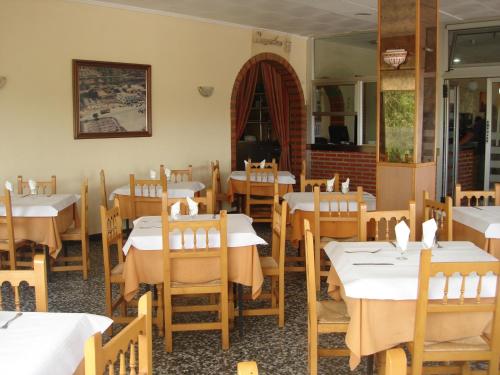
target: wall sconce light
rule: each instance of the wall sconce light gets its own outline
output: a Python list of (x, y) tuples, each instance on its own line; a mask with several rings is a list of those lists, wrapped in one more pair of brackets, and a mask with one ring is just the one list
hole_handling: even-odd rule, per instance
[(405, 49), (389, 49), (382, 53), (383, 59), (385, 63), (392, 66), (393, 68), (398, 69), (400, 65), (404, 63), (406, 60), (408, 53)]
[(7, 77), (3, 76), (0, 76), (0, 89), (4, 87), (5, 86), (7, 81)]
[(209, 97), (213, 94), (214, 90), (214, 87), (212, 86), (198, 86), (198, 92), (199, 92), (201, 96), (205, 97)]

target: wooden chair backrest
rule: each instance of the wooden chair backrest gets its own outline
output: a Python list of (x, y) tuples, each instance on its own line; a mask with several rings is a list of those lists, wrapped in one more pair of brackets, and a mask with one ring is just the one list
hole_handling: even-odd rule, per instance
[(464, 201), (466, 206), (478, 206), (482, 205), (485, 206), (490, 205), (490, 202), (495, 205), (500, 205), (500, 183), (496, 183), (493, 191), (461, 191), (461, 185), (457, 183), (455, 190), (455, 206), (461, 206)]
[[(314, 189), (314, 235), (315, 245), (319, 246), (321, 233), (320, 232), (321, 222), (355, 222), (357, 227), (359, 218), (358, 210), (363, 200), (363, 187), (358, 187), (355, 193), (342, 194), (337, 192), (329, 193), (321, 193), (318, 185)], [(321, 211), (326, 205), (328, 209), (327, 211)], [(356, 207), (351, 207), (351, 205)]]
[[(193, 197), (189, 199), (191, 199), (199, 204), (199, 213), (214, 214), (214, 204), (213, 193), (212, 189), (206, 189), (206, 196)], [(181, 210), (181, 214), (185, 215), (189, 214), (189, 210), (188, 203), (186, 198), (167, 198), (165, 199), (166, 195), (162, 195), (162, 210), (167, 209), (169, 212), (172, 205), (180, 201)]]
[[(21, 311), (21, 302), (19, 286), (22, 282), (26, 282), (30, 286), (34, 287), (35, 297), (36, 311), (41, 312), (48, 312), (48, 292), (45, 255), (41, 254), (36, 254), (34, 258), (34, 270), (0, 270), (0, 290), (3, 283), (7, 282), (11, 284), (14, 295), (14, 303), (16, 311)], [(0, 310), (4, 309), (3, 308), (2, 294), (0, 292)]]
[(284, 272), (285, 262), (285, 254), (286, 232), (287, 210), (287, 201), (283, 200), (283, 201), (280, 205), (279, 200), (279, 196), (276, 194), (274, 198), (273, 212), (272, 223), (272, 250), (271, 255), (274, 259), (278, 265), (279, 269)]
[(416, 210), (414, 201), (409, 201), (409, 210), (379, 211), (373, 211), (367, 212), (367, 208), (365, 203), (360, 204), (359, 217), (359, 228), (358, 232), (360, 241), (367, 241), (367, 227), (371, 221), (374, 221), (375, 227), (375, 241), (390, 240), (395, 239), (394, 227), (399, 221), (404, 219), (407, 223), (410, 229), (410, 241), (415, 241)]
[(237, 365), (237, 375), (257, 375), (259, 374), (257, 364), (255, 361), (247, 361), (243, 362), (239, 362)]
[[(37, 185), (37, 194), (57, 194), (56, 185), (57, 187), (56, 180), (56, 176), (52, 175), (49, 181), (36, 181)], [(18, 184), (17, 183), (18, 189), (18, 194), (21, 195), (28, 193), (30, 193), (29, 182), (27, 181), (23, 181), (23, 178), (20, 174), (17, 178)]]
[(275, 185), (273, 193), (273, 196), (277, 194), (278, 184), (278, 175), (277, 166), (273, 159), (273, 163), (266, 163), (266, 168), (259, 168), (260, 163), (252, 163), (250, 160), (246, 167), (246, 178), (245, 182), (246, 192), (246, 198), (250, 200), (250, 196), (255, 193), (252, 189), (266, 187), (270, 186), (274, 184)]
[(453, 203), (451, 197), (447, 196), (444, 203), (429, 199), (429, 193), (424, 190), (423, 195), (424, 211), (423, 222), (434, 218), (438, 228), (436, 233), (436, 237), (438, 240), (451, 241), (453, 240), (453, 230), (452, 207)]
[[(304, 220), (306, 267), (306, 276), (307, 298), (308, 324), (309, 330), (317, 330), (317, 311), (316, 274), (320, 270), (315, 270), (315, 267), (313, 234), (310, 230), (310, 224), (308, 220)], [(309, 337), (317, 337), (311, 333), (310, 333)]]
[(130, 188), (130, 205), (132, 218), (137, 218), (137, 206), (142, 203), (158, 203), (158, 214), (161, 210), (161, 201), (162, 193), (168, 191), (166, 178), (164, 173), (160, 173), (160, 179), (136, 179), (134, 174), (130, 174), (130, 180), (129, 184)]
[[(424, 347), (427, 319), (429, 314), (483, 313), (492, 313), (491, 337), (488, 341), (490, 350), (486, 351), (474, 350), (474, 354), (479, 358), (485, 355), (492, 359), (500, 357), (500, 339), (499, 334), (500, 314), (498, 314), (500, 303), (498, 296), (500, 288), (500, 261), (488, 262), (431, 262), (432, 251), (428, 248), (421, 251), (420, 260), (418, 289), (414, 336), (414, 343), (412, 355), (412, 373), (415, 374), (415, 370), (421, 366), (422, 361), (427, 360), (425, 356)], [(481, 293), (483, 277), (489, 273), (497, 276), (496, 285), (496, 298), (482, 298)], [(443, 287), (443, 297), (439, 299), (429, 299), (429, 283), (431, 278), (439, 274), (438, 278), (444, 278)], [(448, 288), (452, 277), (460, 277), (460, 293), (458, 297), (450, 296)], [(474, 290), (466, 289), (466, 278), (473, 273), (480, 279), (474, 285)], [(465, 293), (473, 292), (474, 298), (465, 298)], [(498, 373), (498, 367), (491, 373)]]
[[(164, 280), (172, 280), (171, 273), (171, 264), (172, 260), (177, 259), (214, 258), (218, 258), (220, 263), (220, 279), (224, 287), (227, 288), (228, 276), (227, 231), (227, 216), (226, 211), (221, 211), (218, 219), (203, 220), (197, 221), (192, 220), (186, 221), (169, 221), (168, 211), (163, 206), (162, 211), (163, 260), (164, 258)], [(220, 248), (215, 248), (209, 247), (209, 232), (212, 228), (220, 233)], [(179, 232), (181, 237), (181, 249), (170, 249), (170, 237), (172, 232)], [(193, 236), (193, 242), (194, 248), (186, 248), (186, 244), (185, 240), (186, 232)], [(198, 242), (200, 231), (203, 235), (204, 244)], [(165, 282), (164, 286), (165, 290), (170, 288), (170, 282)]]
[[(188, 168), (184, 169), (175, 169), (171, 170), (170, 179), (168, 182), (172, 183), (188, 181), (192, 181), (192, 165), (189, 165)], [(165, 177), (165, 169), (164, 165), (160, 165), (160, 174)]]
[(119, 200), (115, 198), (115, 206), (109, 209), (102, 205), (100, 207), (101, 225), (102, 241), (103, 251), (104, 269), (105, 281), (107, 285), (110, 281), (112, 267), (111, 262), (111, 247), (116, 245), (117, 259), (119, 264), (124, 262), (123, 250), (122, 219), (120, 213)]
[(3, 205), (5, 208), (5, 216), (0, 216), (0, 227), (5, 227), (6, 236), (0, 239), (0, 250), (4, 251), (8, 251), (9, 255), (9, 263), (11, 269), (15, 269), (16, 265), (15, 261), (16, 257), (15, 241), (14, 228), (12, 212), (11, 193), (8, 189), (4, 189), (4, 195), (0, 197), (0, 205)]
[[(300, 192), (312, 191), (315, 187), (319, 187), (321, 191), (326, 191), (327, 181), (329, 179), (323, 178), (325, 179), (306, 179), (305, 175), (301, 173), (300, 178)], [(338, 173), (335, 173), (334, 176), (335, 179), (333, 189), (334, 192), (340, 192), (340, 178)]]
[[(119, 367), (119, 374), (126, 374), (128, 364), (129, 374), (153, 375), (152, 354), (152, 301), (151, 292), (148, 292), (138, 300), (138, 316), (107, 343), (102, 346), (102, 333), (96, 333), (87, 340), (85, 344), (85, 374), (90, 375), (115, 374), (114, 370), (115, 366)], [(126, 358), (126, 353), (129, 353), (128, 360)]]
[(105, 173), (103, 169), (101, 169), (100, 172), (100, 205), (105, 207), (107, 210), (108, 206), (108, 197), (107, 193), (105, 177)]

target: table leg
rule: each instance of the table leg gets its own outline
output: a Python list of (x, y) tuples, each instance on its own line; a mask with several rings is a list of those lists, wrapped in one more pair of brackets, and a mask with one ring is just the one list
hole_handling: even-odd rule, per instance
[(238, 322), (239, 334), (240, 338), (243, 337), (243, 285), (241, 284), (237, 284), (238, 308), (239, 315)]
[(374, 355), (372, 354), (367, 357), (367, 363), (366, 374), (369, 375), (373, 375), (374, 373)]

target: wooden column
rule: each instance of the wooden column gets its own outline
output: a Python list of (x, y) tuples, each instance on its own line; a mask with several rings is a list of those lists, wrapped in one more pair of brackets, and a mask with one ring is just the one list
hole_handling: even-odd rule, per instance
[[(436, 94), (437, 88), (436, 75), (437, 55), (438, 5), (437, 0), (379, 0), (378, 62), (377, 171), (377, 209), (386, 210), (408, 208), (408, 200), (415, 200), (417, 204), (417, 237), (421, 231), (422, 201), (423, 190), (429, 191), (431, 197), (435, 196), (436, 156), (435, 152), (436, 108)], [(401, 49), (407, 52), (406, 60), (397, 68), (383, 61), (387, 50)]]

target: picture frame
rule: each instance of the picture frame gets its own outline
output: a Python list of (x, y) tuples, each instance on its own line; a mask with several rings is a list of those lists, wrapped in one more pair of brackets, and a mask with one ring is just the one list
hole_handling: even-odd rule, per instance
[(151, 106), (151, 65), (85, 60), (74, 60), (72, 62), (73, 86), (73, 97), (74, 139), (88, 139), (134, 137), (152, 137)]

